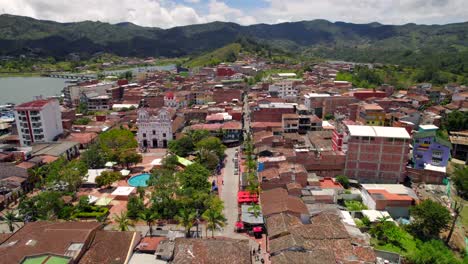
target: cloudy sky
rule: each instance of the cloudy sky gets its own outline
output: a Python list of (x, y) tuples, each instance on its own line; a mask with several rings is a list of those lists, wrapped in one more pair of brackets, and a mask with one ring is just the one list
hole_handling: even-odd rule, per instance
[(386, 24), (403, 24), (407, 23), (430, 24), (442, 24), (468, 21), (468, 5), (467, 0), (171, 0), (27, 0), (0, 0), (0, 14), (5, 13), (20, 15), (63, 22), (70, 22), (86, 20), (99, 21), (114, 23), (126, 21), (145, 26), (152, 26), (166, 28), (183, 25), (216, 21), (229, 21), (245, 25), (260, 23), (276, 23), (290, 21), (321, 19), (359, 23), (379, 22)]

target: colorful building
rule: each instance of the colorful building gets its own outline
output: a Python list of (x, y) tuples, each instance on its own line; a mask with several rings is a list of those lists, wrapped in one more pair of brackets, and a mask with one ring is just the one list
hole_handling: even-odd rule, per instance
[(441, 138), (440, 136), (437, 136), (438, 127), (433, 125), (420, 125), (418, 132), (414, 134), (413, 139), (413, 167), (417, 169), (429, 169), (433, 168), (432, 166), (438, 167), (442, 169), (446, 167), (451, 156), (450, 152), (452, 148), (452, 146), (450, 142)]

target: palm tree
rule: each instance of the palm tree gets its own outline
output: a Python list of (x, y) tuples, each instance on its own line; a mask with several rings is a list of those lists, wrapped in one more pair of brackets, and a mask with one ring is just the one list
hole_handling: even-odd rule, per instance
[(152, 226), (154, 222), (158, 217), (158, 214), (150, 209), (146, 209), (146, 210), (138, 214), (138, 218), (143, 221), (145, 221), (148, 226), (150, 234), (151, 237), (152, 235)]
[(36, 167), (28, 170), (29, 176), (29, 182), (33, 183), (36, 187), (39, 186), (39, 187), (42, 185), (44, 173), (45, 171), (44, 167)]
[(123, 212), (123, 211), (119, 214), (121, 215), (115, 215), (113, 219), (118, 225), (118, 230), (121, 231), (128, 231), (129, 229), (129, 227), (134, 227), (134, 225), (132, 221), (128, 218), (127, 212)]
[(196, 213), (192, 209), (182, 208), (174, 218), (179, 224), (179, 225), (183, 226), (186, 232), (186, 238), (190, 237), (190, 230), (193, 226), (196, 218)]
[(203, 219), (207, 221), (207, 229), (211, 230), (212, 234), (212, 237), (214, 237), (214, 232), (217, 228), (224, 227), (227, 220), (224, 216), (221, 211), (217, 210), (215, 209), (217, 208), (211, 208), (207, 210), (202, 214)]
[(259, 204), (252, 203), (250, 207), (248, 208), (248, 212), (252, 213), (254, 216), (255, 217), (259, 217), (261, 212), (261, 208)]
[(19, 219), (13, 211), (6, 211), (0, 218), (2, 222), (8, 225), (10, 232), (14, 233), (13, 232), (15, 229), (15, 227), (19, 227), (18, 223), (16, 223), (22, 220), (20, 219)]

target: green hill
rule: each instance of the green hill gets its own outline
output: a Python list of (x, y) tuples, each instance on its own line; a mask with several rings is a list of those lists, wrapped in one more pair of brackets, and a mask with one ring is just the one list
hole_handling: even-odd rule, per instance
[[(317, 57), (364, 62), (377, 62), (399, 64), (414, 66), (433, 66), (458, 74), (468, 74), (468, 23), (460, 23), (444, 25), (423, 25), (409, 24), (398, 26), (375, 23), (365, 24), (357, 24), (319, 20), (284, 23), (272, 25), (262, 24), (243, 26), (233, 23), (217, 22), (164, 29), (138, 26), (130, 23), (113, 24), (87, 21), (75, 23), (60, 23), (10, 15), (0, 15), (0, 55), (16, 55), (32, 53), (41, 56), (65, 57), (69, 53), (79, 53), (84, 57), (99, 52), (105, 52), (123, 56), (156, 56), (175, 57), (204, 55), (189, 63), (195, 65), (203, 65), (215, 62), (216, 58), (223, 60), (237, 51), (236, 45), (220, 48), (235, 42), (240, 38), (247, 38), (274, 50), (282, 50), (287, 53), (308, 57)], [(206, 53), (215, 50), (213, 54)]]

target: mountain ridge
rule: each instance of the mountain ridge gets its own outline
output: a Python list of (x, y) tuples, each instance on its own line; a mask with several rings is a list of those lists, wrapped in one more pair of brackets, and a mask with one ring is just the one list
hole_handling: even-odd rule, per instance
[[(60, 23), (48, 20), (38, 20), (34, 18), (4, 14), (0, 16), (0, 55), (17, 55), (33, 53), (39, 56), (50, 56), (64, 59), (69, 53), (77, 53), (85, 57), (98, 52), (107, 52), (122, 56), (134, 56), (139, 57), (156, 56), (169, 57), (196, 56), (231, 44), (241, 37), (251, 38), (259, 43), (305, 56), (316, 56), (334, 59), (348, 59), (367, 62), (404, 63), (413, 64), (426, 57), (436, 55), (442, 58), (461, 54), (464, 61), (468, 45), (468, 22), (439, 25), (419, 25), (415, 24), (395, 25), (386, 25), (375, 22), (364, 24), (359, 24), (344, 22), (332, 22), (322, 19), (274, 24), (259, 24), (244, 26), (230, 22), (214, 22), (163, 29), (155, 27), (142, 27), (129, 22), (112, 23), (88, 21)], [(468, 72), (468, 64), (462, 67), (462, 71)]]

